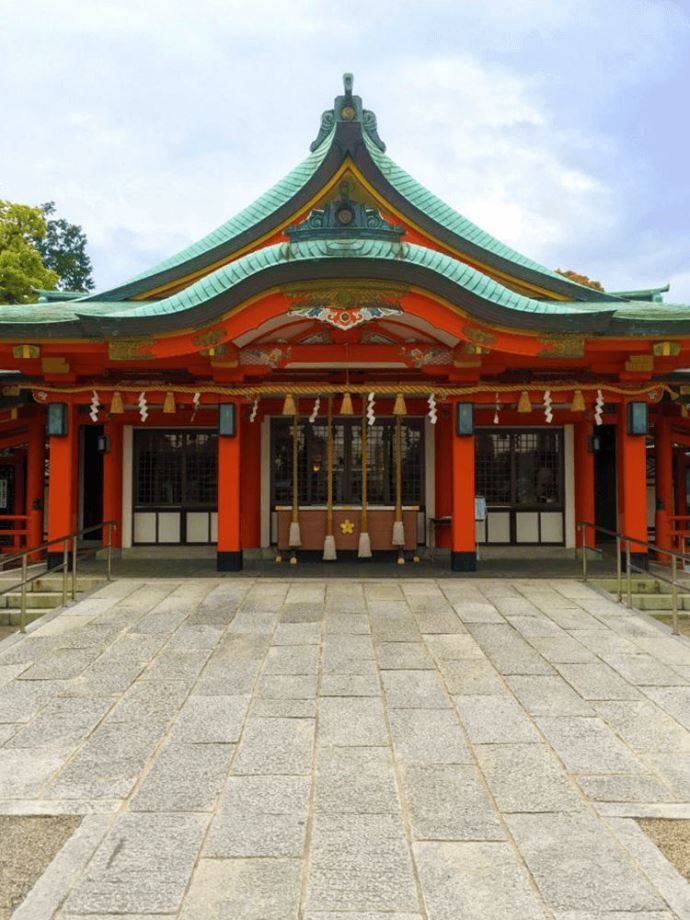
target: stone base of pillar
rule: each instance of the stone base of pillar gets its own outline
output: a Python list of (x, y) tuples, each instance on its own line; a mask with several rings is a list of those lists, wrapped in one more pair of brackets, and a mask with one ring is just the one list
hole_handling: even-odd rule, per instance
[[(62, 565), (64, 557), (63, 552), (59, 551), (60, 552), (48, 552), (46, 555), (46, 561), (48, 570), (55, 568)], [(69, 551), (67, 555), (68, 566), (71, 566), (71, 554)]]
[(459, 552), (453, 551), (451, 554), (451, 571), (464, 572), (476, 571), (477, 561), (476, 552)]
[(217, 571), (222, 571), (226, 572), (239, 571), (243, 570), (243, 555), (242, 551), (223, 552), (219, 551), (217, 554)]
[[(631, 552), (630, 556), (631, 566), (633, 573), (640, 570), (645, 571), (649, 569), (649, 554), (642, 552)], [(622, 572), (626, 572), (626, 559), (624, 551), (621, 555)]]

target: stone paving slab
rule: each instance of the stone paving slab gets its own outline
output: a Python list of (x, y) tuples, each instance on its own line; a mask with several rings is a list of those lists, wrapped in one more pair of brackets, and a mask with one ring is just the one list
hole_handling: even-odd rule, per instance
[(688, 887), (636, 824), (636, 817), (690, 818), (690, 644), (642, 614), (633, 613), (574, 580), (494, 579), (391, 579), (200, 579), (120, 580), (0, 647), (0, 814), (85, 814), (92, 827), (63, 849), (26, 899), (22, 920), (112, 920), (116, 917), (232, 918), (242, 920), (660, 920), (687, 916)]

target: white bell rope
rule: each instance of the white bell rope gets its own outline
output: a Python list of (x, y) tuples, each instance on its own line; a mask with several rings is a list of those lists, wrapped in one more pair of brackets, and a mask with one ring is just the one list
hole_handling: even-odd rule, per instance
[(603, 420), (602, 419), (604, 403), (604, 397), (601, 389), (598, 389), (594, 406), (594, 420), (596, 425), (601, 425)]
[(148, 407), (145, 392), (142, 391), (139, 396), (137, 404), (138, 404), (140, 417), (141, 421), (144, 422), (148, 419)]
[(99, 408), (100, 404), (98, 394), (95, 388), (93, 391), (89, 414), (91, 419), (94, 423), (98, 421), (99, 415)]
[(434, 393), (431, 393), (427, 399), (428, 409), (428, 417), (432, 425), (435, 425), (437, 421), (437, 405), (435, 395)]
[(373, 391), (369, 393), (367, 399), (367, 407), (366, 411), (367, 423), (370, 427), (374, 425), (376, 416), (375, 413), (375, 394)]

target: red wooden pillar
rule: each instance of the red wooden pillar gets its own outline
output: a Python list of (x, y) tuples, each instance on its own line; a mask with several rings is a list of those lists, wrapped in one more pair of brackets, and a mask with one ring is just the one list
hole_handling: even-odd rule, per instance
[[(617, 431), (617, 459), (620, 503), (619, 512), (619, 528), (626, 536), (646, 542), (648, 538), (647, 521), (646, 454), (646, 435), (631, 435), (627, 433), (627, 418), (626, 405), (622, 402), (619, 407)], [(639, 544), (632, 543), (630, 548), (632, 563), (638, 567), (647, 567), (648, 555), (645, 547)]]
[(258, 414), (254, 422), (250, 422), (247, 407), (242, 413), (241, 427), (242, 432), (241, 481), (242, 479), (240, 502), (241, 524), (241, 544), (243, 548), (255, 548), (260, 546), (260, 504), (261, 482), (261, 420)]
[[(119, 422), (109, 421), (104, 426), (104, 435), (107, 439), (107, 449), (103, 456), (103, 521), (115, 521), (115, 528), (111, 530), (112, 546), (119, 549), (122, 545), (122, 499), (123, 477), (123, 428)], [(107, 528), (103, 528), (103, 544), (106, 545), (108, 537)]]
[(26, 497), (25, 512), (28, 516), (28, 524), (27, 547), (40, 545), (43, 540), (43, 514), (44, 492), (45, 458), (45, 427), (44, 418), (42, 415), (33, 420), (30, 428), (27, 449), (26, 474)]
[[(594, 455), (591, 449), (592, 425), (589, 421), (581, 421), (574, 424), (574, 465), (575, 487), (575, 504), (576, 524), (583, 522), (595, 523)], [(585, 543), (587, 547), (594, 548), (596, 544), (596, 534), (593, 528), (587, 528), (585, 532)], [(576, 525), (576, 544), (579, 548), (582, 544), (582, 529)]]
[(475, 571), (476, 567), (475, 523), (474, 517), (475, 505), (475, 435), (458, 435), (457, 430), (457, 406), (455, 402), (451, 430), (452, 503), (451, 565), (452, 571)]
[(687, 460), (685, 451), (687, 449), (683, 446), (676, 450), (676, 478), (677, 486), (676, 509), (675, 513), (679, 515), (687, 515), (687, 477), (686, 470)]
[[(450, 440), (452, 436), (452, 419), (450, 415), (441, 411), (437, 419), (435, 435), (435, 518), (452, 517), (452, 466), (449, 455), (450, 451)], [(450, 547), (450, 527), (442, 527), (434, 531), (435, 545), (439, 547)]]
[(669, 518), (674, 512), (673, 467), (673, 447), (671, 419), (661, 416), (657, 416), (655, 430), (655, 541), (658, 546), (668, 549), (672, 549), (671, 526)]
[(235, 433), (231, 435), (218, 435), (218, 486), (217, 495), (218, 517), (217, 559), (217, 570), (222, 571), (238, 571), (242, 569), (241, 516), (241, 434), (242, 430), (241, 419), (241, 404), (235, 401)]
[[(67, 403), (67, 433), (61, 436), (56, 435), (49, 437), (48, 506), (48, 541), (68, 535), (77, 529), (77, 507), (76, 468), (78, 461), (78, 429), (76, 407)], [(62, 561), (63, 551), (63, 543), (56, 543), (49, 548), (48, 557), (48, 565), (55, 565)]]

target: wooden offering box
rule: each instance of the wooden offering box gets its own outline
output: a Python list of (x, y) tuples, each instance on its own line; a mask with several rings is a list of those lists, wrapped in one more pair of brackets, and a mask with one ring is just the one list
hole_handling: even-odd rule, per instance
[[(337, 550), (348, 551), (357, 551), (360, 531), (361, 515), (361, 507), (335, 507), (333, 513), (334, 524), (333, 528)], [(322, 551), (326, 532), (327, 509), (322, 506), (299, 508), (299, 518), (301, 534), (301, 550)], [(390, 551), (398, 548), (391, 543), (396, 508), (391, 507), (373, 506), (367, 509), (368, 529), (373, 551)], [(403, 520), (405, 536), (405, 549), (412, 551), (417, 548), (417, 506), (404, 506), (403, 511)], [(283, 551), (288, 549), (289, 528), (292, 516), (292, 508), (280, 505), (277, 509), (278, 521), (278, 548)]]

